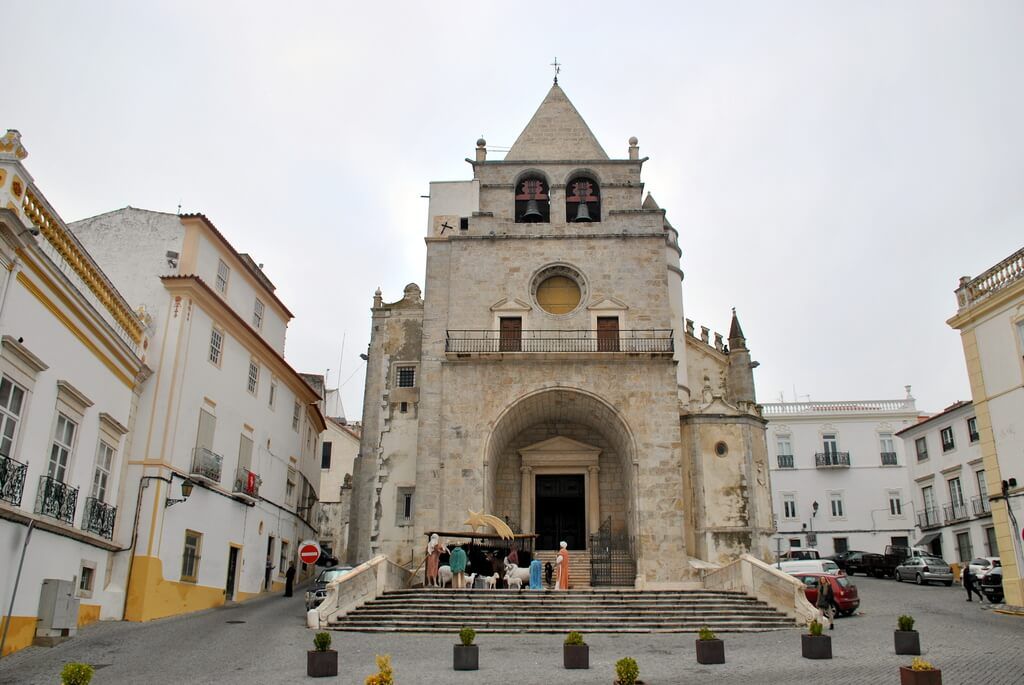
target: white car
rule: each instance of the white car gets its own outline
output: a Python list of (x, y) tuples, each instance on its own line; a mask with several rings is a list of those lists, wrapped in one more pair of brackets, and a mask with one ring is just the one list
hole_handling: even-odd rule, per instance
[(798, 573), (806, 573), (843, 574), (839, 567), (834, 561), (826, 559), (810, 559), (806, 560), (793, 560), (777, 562), (775, 567), (785, 573), (791, 574)]
[(981, 557), (970, 560), (969, 567), (977, 581), (984, 577), (995, 568), (1001, 566), (1000, 557)]

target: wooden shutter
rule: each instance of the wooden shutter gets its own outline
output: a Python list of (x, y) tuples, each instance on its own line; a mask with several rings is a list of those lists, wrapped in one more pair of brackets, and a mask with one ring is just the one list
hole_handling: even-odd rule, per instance
[(216, 423), (216, 418), (213, 414), (201, 409), (200, 414), (199, 427), (197, 437), (196, 447), (203, 448), (212, 452), (214, 434)]
[(238, 461), (238, 466), (248, 471), (252, 471), (252, 458), (253, 442), (251, 438), (243, 434), (240, 438), (239, 456)]

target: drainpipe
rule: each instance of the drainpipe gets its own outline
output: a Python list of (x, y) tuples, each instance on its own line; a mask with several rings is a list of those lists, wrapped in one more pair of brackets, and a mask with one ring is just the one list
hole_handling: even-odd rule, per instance
[(16, 597), (26, 551), (34, 528), (35, 523), (35, 519), (30, 519), (27, 530), (26, 537), (23, 543), (19, 564), (12, 593), (11, 600), (7, 616), (7, 621), (0, 636), (0, 658), (2, 658), (3, 650), (9, 628), (13, 618), (13, 609)]

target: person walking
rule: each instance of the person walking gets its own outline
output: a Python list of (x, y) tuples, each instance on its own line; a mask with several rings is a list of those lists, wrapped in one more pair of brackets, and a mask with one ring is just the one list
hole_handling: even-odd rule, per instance
[(821, 611), (823, 618), (827, 616), (829, 623), (829, 630), (834, 630), (835, 624), (835, 616), (833, 590), (829, 579), (825, 576), (819, 576), (818, 581), (818, 595), (816, 601), (816, 607)]
[(284, 598), (293, 596), (293, 585), (296, 572), (294, 563), (291, 563), (285, 574), (285, 580), (286, 578)]
[(967, 593), (967, 601), (972, 602), (972, 593), (977, 594), (979, 601), (984, 601), (984, 597), (977, 586), (975, 575), (971, 569), (970, 564), (966, 562), (962, 576), (963, 585)]

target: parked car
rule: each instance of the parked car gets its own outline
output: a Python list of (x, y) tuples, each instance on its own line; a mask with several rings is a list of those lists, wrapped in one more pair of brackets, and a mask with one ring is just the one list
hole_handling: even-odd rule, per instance
[(953, 582), (953, 571), (945, 561), (937, 557), (911, 557), (895, 568), (895, 577), (898, 582), (905, 580), (913, 580), (920, 585), (935, 582), (941, 582), (947, 586), (951, 586)]
[(845, 575), (817, 573), (794, 573), (793, 576), (801, 581), (805, 587), (805, 595), (808, 601), (814, 606), (818, 596), (817, 584), (820, 577), (826, 577), (832, 586), (834, 599), (839, 615), (846, 616), (853, 614), (859, 606), (859, 597), (857, 588), (849, 578)]
[(816, 560), (801, 560), (783, 561), (776, 564), (776, 568), (787, 574), (806, 573), (833, 574), (844, 573), (834, 561), (826, 559), (818, 559)]
[(327, 592), (327, 585), (331, 582), (349, 573), (353, 570), (351, 566), (340, 566), (322, 570), (313, 582), (305, 595), (305, 603), (307, 611), (317, 607), (325, 599)]
[(1001, 567), (1001, 562), (1000, 557), (983, 557), (974, 559), (969, 562), (969, 568), (978, 581), (983, 578), (994, 569)]
[(778, 561), (801, 560), (816, 560), (822, 558), (819, 551), (815, 548), (792, 547), (778, 557)]
[(835, 562), (839, 567), (841, 569), (846, 570), (848, 562), (852, 559), (856, 562), (864, 552), (857, 550), (849, 550), (837, 553), (828, 558)]
[(983, 577), (980, 582), (980, 588), (982, 592), (988, 599), (991, 603), (1002, 603), (1004, 599), (1004, 595), (1002, 583), (1003, 571), (1001, 566), (996, 566)]

